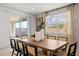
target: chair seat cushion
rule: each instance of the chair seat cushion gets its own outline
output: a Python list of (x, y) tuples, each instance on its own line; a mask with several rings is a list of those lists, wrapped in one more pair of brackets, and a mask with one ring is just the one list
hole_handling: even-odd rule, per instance
[[(35, 51), (33, 47), (26, 46), (28, 47), (28, 54), (32, 56), (35, 56)], [(46, 56), (41, 52), (43, 51), (39, 49), (37, 50), (38, 56)]]
[(54, 54), (57, 56), (67, 56), (67, 53), (63, 51), (59, 50)]
[(27, 46), (28, 50), (28, 52), (29, 54), (34, 56), (35, 55), (35, 51), (34, 48)]

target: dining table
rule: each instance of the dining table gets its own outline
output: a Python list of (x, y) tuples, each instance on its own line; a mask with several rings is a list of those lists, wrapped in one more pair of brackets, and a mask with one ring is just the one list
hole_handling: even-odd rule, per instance
[(56, 40), (50, 39), (46, 39), (39, 41), (38, 42), (33, 39), (35, 38), (31, 39), (20, 39), (26, 43), (32, 44), (38, 47), (39, 48), (52, 52), (50, 55), (53, 55), (54, 51), (55, 51), (63, 47), (63, 46), (67, 46), (68, 42), (66, 41)]

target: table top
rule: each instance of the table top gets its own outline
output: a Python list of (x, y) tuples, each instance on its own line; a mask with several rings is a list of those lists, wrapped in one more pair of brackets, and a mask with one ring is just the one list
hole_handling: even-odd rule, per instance
[(46, 39), (42, 41), (36, 42), (32, 40), (27, 39), (23, 39), (21, 40), (27, 43), (33, 44), (40, 48), (45, 49), (51, 51), (57, 50), (58, 49), (68, 44), (68, 42), (57, 40), (50, 39)]

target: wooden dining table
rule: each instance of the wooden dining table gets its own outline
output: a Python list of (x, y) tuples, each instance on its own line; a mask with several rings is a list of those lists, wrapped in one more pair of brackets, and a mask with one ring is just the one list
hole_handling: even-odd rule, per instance
[(45, 39), (41, 41), (37, 42), (31, 39), (23, 39), (21, 40), (27, 43), (32, 44), (38, 47), (39, 48), (52, 52), (53, 52), (61, 48), (62, 47), (67, 45), (69, 43), (65, 41), (56, 40), (50, 39)]

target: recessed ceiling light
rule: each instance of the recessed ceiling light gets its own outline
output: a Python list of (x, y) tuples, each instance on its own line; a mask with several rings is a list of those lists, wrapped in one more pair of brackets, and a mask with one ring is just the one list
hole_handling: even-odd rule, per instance
[(32, 10), (35, 10), (35, 8), (32, 8)]

